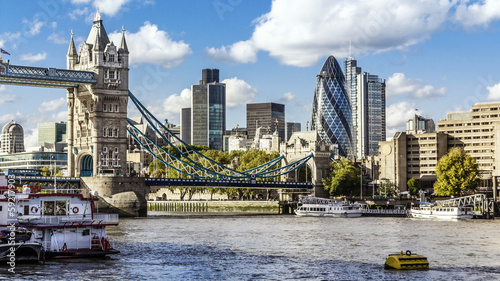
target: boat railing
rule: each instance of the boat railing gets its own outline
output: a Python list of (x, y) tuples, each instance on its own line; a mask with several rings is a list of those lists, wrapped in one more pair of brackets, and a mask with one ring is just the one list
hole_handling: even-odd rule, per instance
[(18, 217), (18, 221), (21, 223), (39, 224), (48, 225), (62, 225), (85, 224), (117, 224), (119, 220), (118, 214), (94, 214), (93, 217), (90, 215), (79, 215), (57, 216), (22, 216)]
[(376, 214), (406, 214), (407, 212), (407, 210), (397, 209), (363, 209), (362, 211), (363, 213)]

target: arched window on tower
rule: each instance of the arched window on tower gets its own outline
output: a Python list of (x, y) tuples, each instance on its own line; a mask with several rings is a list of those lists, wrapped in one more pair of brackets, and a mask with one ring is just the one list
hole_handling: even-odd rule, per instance
[(107, 137), (107, 134), (108, 130), (109, 129), (105, 128), (103, 130), (103, 137)]
[(113, 112), (113, 105), (111, 104), (109, 104), (109, 111), (108, 109), (109, 112)]
[(103, 112), (107, 112), (107, 105), (105, 102), (103, 105)]
[(118, 129), (116, 128), (114, 128), (114, 137), (118, 137)]
[(119, 105), (117, 104), (115, 104), (115, 112), (119, 112)]

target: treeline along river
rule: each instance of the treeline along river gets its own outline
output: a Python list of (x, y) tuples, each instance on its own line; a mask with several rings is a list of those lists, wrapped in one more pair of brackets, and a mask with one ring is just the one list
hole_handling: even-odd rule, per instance
[[(439, 221), (402, 218), (320, 218), (270, 215), (262, 216), (169, 216), (165, 213), (153, 212), (156, 216), (134, 219), (120, 219), (120, 226), (108, 228), (108, 233), (121, 253), (108, 259), (65, 261), (50, 261), (37, 265), (16, 265), (16, 275), (12, 276), (6, 269), (0, 276), (14, 280), (500, 280), (500, 220)], [(430, 271), (387, 271), (383, 267), (387, 254), (407, 250), (427, 256), (430, 263)]]

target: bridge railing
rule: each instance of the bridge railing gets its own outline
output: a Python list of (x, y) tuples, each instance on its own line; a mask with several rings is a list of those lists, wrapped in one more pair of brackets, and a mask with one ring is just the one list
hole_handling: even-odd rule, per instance
[(3, 71), (0, 71), (0, 76), (20, 78), (45, 79), (51, 80), (68, 81), (74, 82), (97, 83), (93, 72), (85, 71), (66, 70), (62, 69), (50, 68), (46, 68), (26, 66), (22, 66), (6, 64), (1, 64), (5, 67), (0, 68)]

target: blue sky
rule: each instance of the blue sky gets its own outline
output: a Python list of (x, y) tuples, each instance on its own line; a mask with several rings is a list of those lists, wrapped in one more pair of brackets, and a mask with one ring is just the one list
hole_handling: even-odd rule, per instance
[[(303, 130), (311, 115), (311, 106), (317, 74), (328, 55), (334, 55), (342, 66), (351, 44), (352, 55), (364, 70), (387, 80), (387, 121), (389, 138), (398, 130), (404, 130), (404, 124), (415, 112), (438, 121), (445, 118), (448, 111), (469, 109), (475, 102), (500, 101), (500, 53), (498, 49), (500, 38), (500, 1), (420, 0), (410, 1), (388, 0), (287, 0), (265, 1), (234, 0), (180, 1), (136, 0), (56, 0), (0, 2), (0, 47), (12, 54), (2, 56), (13, 64), (61, 68), (67, 67), (65, 58), (72, 29), (77, 46), (87, 38), (97, 6), (102, 14), (103, 23), (111, 39), (118, 45), (122, 26), (124, 26), (131, 57), (130, 89), (160, 119), (168, 118), (174, 124), (179, 124), (179, 108), (189, 106), (190, 86), (199, 82), (202, 68), (219, 68), (221, 78), (227, 85), (228, 112), (227, 117), (227, 129), (246, 126), (245, 104), (252, 102), (277, 102), (286, 104), (286, 121), (302, 122)], [(36, 140), (35, 128), (38, 122), (65, 121), (67, 117), (64, 90), (1, 85), (0, 90), (0, 125), (14, 119), (25, 128), (26, 146), (34, 145)], [(129, 106), (129, 117), (137, 116), (138, 112)]]

